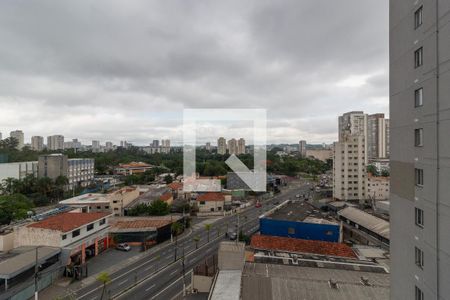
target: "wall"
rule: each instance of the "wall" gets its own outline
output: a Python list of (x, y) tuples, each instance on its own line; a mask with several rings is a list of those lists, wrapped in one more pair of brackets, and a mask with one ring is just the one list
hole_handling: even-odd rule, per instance
[(32, 174), (37, 177), (37, 162), (33, 161), (28, 162), (8, 163), (0, 163), (0, 182), (9, 177), (17, 179), (21, 179), (25, 177), (27, 175)]
[(14, 232), (10, 232), (12, 233), (4, 234), (0, 235), (0, 252), (6, 252), (14, 248)]
[[(323, 224), (319, 224), (281, 220), (276, 220), (265, 218), (260, 218), (260, 230), (261, 234), (266, 235), (295, 238), (311, 240), (319, 240), (333, 242), (338, 242), (339, 240), (340, 230), (339, 225)], [(296, 231), (292, 234), (288, 233), (288, 228), (292, 228)]]

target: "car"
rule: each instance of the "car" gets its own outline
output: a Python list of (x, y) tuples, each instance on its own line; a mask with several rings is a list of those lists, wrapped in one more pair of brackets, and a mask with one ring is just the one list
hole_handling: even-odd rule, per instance
[(231, 240), (236, 240), (237, 238), (237, 233), (232, 231), (228, 231), (230, 232), (227, 232), (227, 237)]
[(126, 243), (121, 243), (116, 245), (116, 249), (122, 251), (130, 251), (131, 249), (131, 247)]

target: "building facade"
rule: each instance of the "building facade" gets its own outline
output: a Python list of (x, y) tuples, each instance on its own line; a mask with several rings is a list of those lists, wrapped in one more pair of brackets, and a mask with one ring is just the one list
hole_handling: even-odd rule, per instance
[(23, 131), (19, 130), (15, 130), (15, 131), (10, 132), (10, 136), (11, 138), (15, 138), (17, 141), (18, 142), (17, 149), (20, 150), (24, 147), (24, 135)]
[(238, 155), (241, 154), (245, 154), (245, 139), (241, 138), (238, 141), (237, 149), (237, 153)]
[(300, 140), (299, 143), (299, 153), (300, 157), (305, 158), (307, 155), (306, 144), (307, 144), (305, 140)]
[(50, 150), (63, 150), (64, 148), (64, 136), (60, 135), (54, 135), (52, 136), (48, 136), (47, 139), (47, 149)]
[(227, 149), (227, 145), (226, 140), (224, 137), (220, 137), (218, 140), (217, 145), (218, 143), (217, 149), (217, 153), (222, 155), (226, 154)]
[(390, 179), (389, 177), (377, 176), (372, 176), (369, 172), (367, 179), (367, 198), (371, 200), (387, 200), (389, 199), (390, 187)]
[(390, 210), (392, 229), (391, 256), (391, 299), (450, 299), (450, 239), (448, 232), (450, 221), (450, 207), (449, 203), (450, 187), (450, 140), (448, 136), (450, 129), (449, 115), (450, 107), (450, 38), (450, 2), (433, 0), (390, 0), (390, 105), (391, 127), (391, 200)]
[(377, 114), (373, 114), (368, 116), (367, 123), (368, 128), (367, 130), (368, 158), (370, 159), (385, 158), (389, 157), (389, 120), (385, 118), (383, 113), (379, 113)]
[(367, 115), (359, 111), (357, 112), (350, 112), (339, 117), (339, 141), (334, 143), (333, 152), (333, 197), (339, 200), (364, 202), (367, 196), (366, 191), (366, 171), (368, 159), (367, 158)]
[(31, 149), (35, 151), (42, 151), (44, 148), (44, 138), (41, 136), (33, 136), (31, 139)]
[(233, 138), (229, 140), (228, 141), (228, 152), (231, 156), (233, 154), (237, 155), (238, 153), (238, 147), (237, 140)]

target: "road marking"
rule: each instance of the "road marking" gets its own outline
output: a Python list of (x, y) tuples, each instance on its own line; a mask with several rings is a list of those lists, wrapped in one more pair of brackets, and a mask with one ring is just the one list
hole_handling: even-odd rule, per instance
[(122, 285), (128, 281), (128, 279), (127, 279), (123, 281), (118, 284), (119, 286)]
[(176, 270), (172, 272), (171, 271), (170, 276), (171, 276), (177, 273), (179, 271), (177, 270)]
[(155, 287), (155, 284), (152, 285), (148, 288), (144, 290), (146, 291), (147, 292), (154, 287)]
[(154, 268), (154, 266), (150, 266), (146, 268), (143, 270), (147, 271), (153, 268)]

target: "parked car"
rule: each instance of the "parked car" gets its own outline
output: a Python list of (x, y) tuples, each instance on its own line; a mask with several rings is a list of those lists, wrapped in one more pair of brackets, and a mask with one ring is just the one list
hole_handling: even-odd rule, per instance
[(237, 233), (232, 231), (228, 231), (230, 232), (226, 232), (228, 233), (226, 234), (229, 239), (232, 240), (236, 240), (237, 238)]
[(131, 249), (131, 247), (126, 243), (121, 243), (117, 245), (116, 244), (116, 249), (122, 251), (130, 251)]

